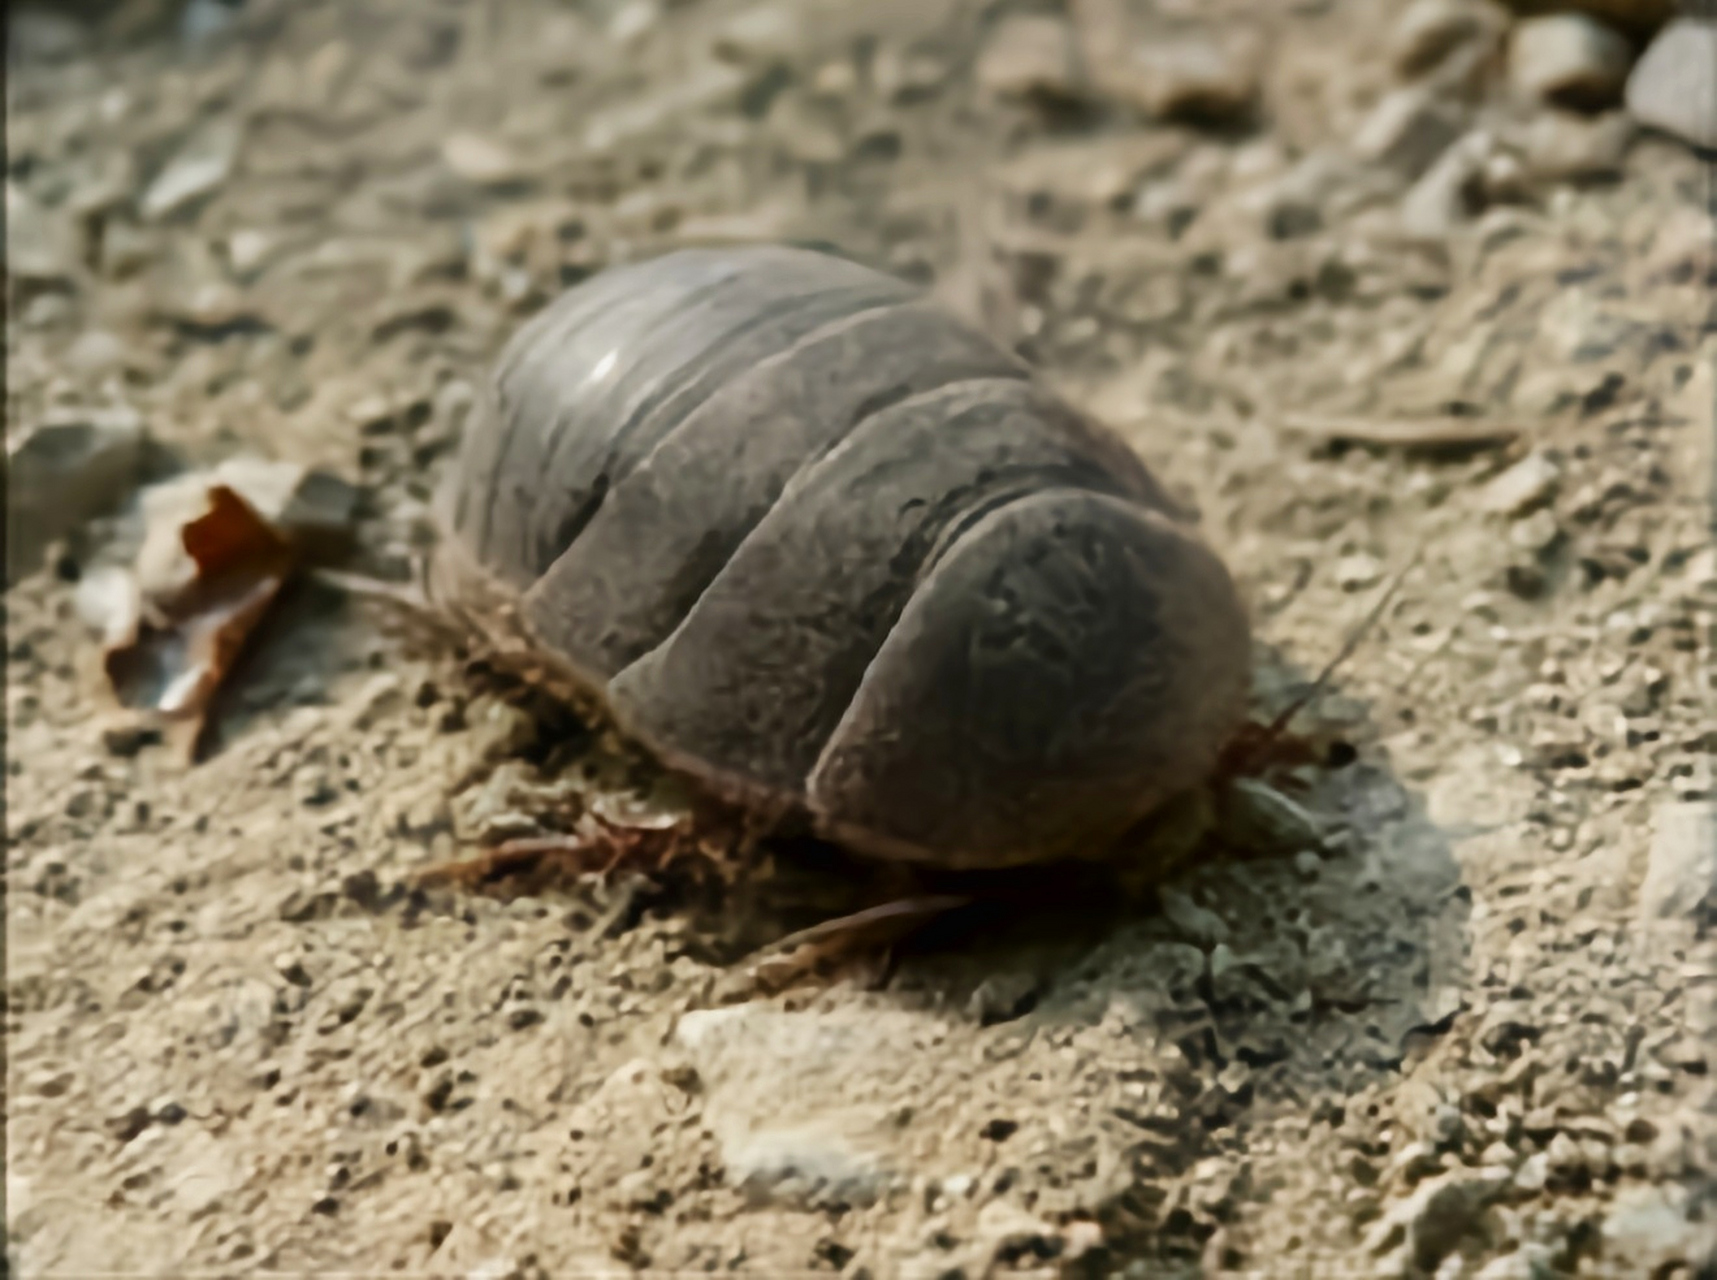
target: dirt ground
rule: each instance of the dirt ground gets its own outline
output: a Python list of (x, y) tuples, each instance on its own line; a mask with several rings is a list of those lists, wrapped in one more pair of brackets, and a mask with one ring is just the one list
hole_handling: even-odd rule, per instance
[[(1711, 1276), (1717, 1217), (1709, 819), (1717, 738), (1717, 558), (1710, 535), (1715, 276), (1707, 172), (1673, 137), (1625, 133), (1609, 158), (1557, 166), (1551, 133), (1603, 150), (1578, 120), (1504, 103), (1488, 62), (1440, 87), (1458, 117), (1496, 121), (1452, 204), (1430, 180), (1351, 158), (1378, 101), (1397, 87), (1403, 5), (1363, 0), (1068, 5), (600, 0), (203, 0), (122, 5), (103, 21), (39, 14), (15, 35), (9, 117), (8, 445), (45, 421), (141, 419), (157, 471), (250, 451), (327, 468), (362, 486), (359, 569), (399, 577), (424, 543), (425, 504), (489, 360), (523, 318), (588, 271), (684, 242), (784, 238), (825, 242), (937, 288), (1009, 338), (1191, 500), (1243, 586), (1283, 688), (1326, 663), (1401, 570), (1401, 586), (1313, 716), (1342, 744), (1288, 780), (1335, 832), (1325, 849), (1196, 865), (1139, 911), (989, 921), (904, 957), (892, 975), (759, 994), (701, 924), (628, 876), (516, 900), (402, 888), (411, 871), (536, 824), (544, 788), (634, 810), (663, 784), (560, 770), (565, 723), (538, 723), (401, 633), (384, 609), (306, 585), (275, 615), (222, 703), (217, 751), (195, 768), (116, 721), (74, 583), (136, 536), (125, 511), (74, 530), (7, 594), (7, 1238), (17, 1274), (860, 1275)], [(1196, 123), (1174, 123), (1102, 55), (1146, 40), (1203, 40), (1220, 71)], [(1077, 27), (1082, 58), (1039, 58)]]

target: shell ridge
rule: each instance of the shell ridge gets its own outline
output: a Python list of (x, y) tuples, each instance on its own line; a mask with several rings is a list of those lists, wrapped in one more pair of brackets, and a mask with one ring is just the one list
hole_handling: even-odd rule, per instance
[[(950, 525), (1026, 499), (1047, 487), (1090, 495), (1107, 489), (1101, 461), (1058, 433), (1040, 432), (1030, 385), (1015, 379), (962, 379), (960, 395), (942, 395), (848, 440), (852, 452), (833, 450), (779, 501), (792, 507), (774, 511), (748, 535), (669, 634), (612, 678), (612, 701), (655, 705), (647, 716), (690, 751), (744, 750), (759, 781), (800, 787), (849, 705), (864, 671), (919, 589), (922, 567)], [(717, 705), (732, 705), (735, 729), (724, 730), (709, 708), (693, 709), (682, 700), (710, 652), (749, 654), (762, 679), (783, 681), (770, 699), (723, 675)], [(750, 621), (734, 609), (757, 585), (786, 575), (779, 596)], [(856, 520), (841, 513), (844, 497), (884, 497), (885, 512)], [(925, 466), (925, 430), (959, 439), (943, 461)], [(825, 590), (808, 566), (826, 566), (847, 579), (839, 600)], [(814, 682), (789, 672), (809, 663), (822, 674)]]
[[(836, 317), (796, 339), (790, 346), (767, 357), (735, 379), (719, 388), (704, 402), (678, 422), (655, 443), (639, 464), (639, 470), (650, 466), (657, 457), (673, 444), (690, 423), (694, 425), (697, 411), (712, 402), (745, 379), (769, 376), (769, 370), (787, 365), (804, 350), (846, 329), (868, 321), (876, 316), (904, 306), (915, 305), (917, 300), (911, 298), (884, 302)], [(871, 407), (871, 399), (861, 404), (841, 435), (851, 431), (861, 421), (887, 404)]]
[(807, 483), (811, 474), (820, 467), (837, 463), (841, 455), (858, 435), (860, 428), (888, 410), (903, 409), (958, 388), (987, 383), (1010, 385), (1018, 379), (986, 378), (958, 378), (932, 389), (879, 406), (855, 420), (851, 428), (831, 447), (821, 451), (794, 472), (770, 506), (731, 551), (727, 560), (688, 607), (686, 612), (661, 641), (611, 677), (610, 687), (624, 679), (635, 668), (652, 660), (681, 635), (687, 622), (722, 579), (726, 567), (768, 523), (775, 512)]
[[(589, 383), (587, 378), (562, 399), (547, 431), (548, 443), (546, 454), (540, 461), (540, 476), (554, 476), (567, 441), (577, 434), (568, 427), (571, 421), (578, 417), (583, 406), (584, 392)], [(674, 301), (678, 309), (690, 308), (718, 294), (738, 277), (739, 273), (735, 270), (685, 293)], [(535, 513), (541, 501), (531, 501), (530, 506), (532, 517), (520, 520), (518, 526), (520, 539), (529, 539), (536, 526)], [(531, 563), (530, 546), (523, 545), (516, 548), (517, 558), (523, 563)], [(624, 421), (609, 437), (611, 450), (614, 437), (624, 425)]]
[[(518, 444), (522, 420), (528, 416), (517, 405), (518, 384), (542, 379), (544, 367), (591, 322), (614, 306), (625, 307), (630, 300), (635, 306), (638, 299), (613, 296), (631, 273), (623, 268), (603, 282), (609, 287), (584, 294), (574, 289), (529, 320), (502, 352), (501, 366), (486, 384), (501, 433), (486, 491), (483, 525), (477, 542), (487, 556), (492, 554), (494, 516), (508, 462)], [(714, 285), (736, 276), (738, 268), (718, 260), (715, 265), (721, 272)], [(564, 406), (545, 429), (552, 439), (564, 415)], [(693, 265), (708, 265), (709, 254), (692, 254)]]
[[(969, 555), (946, 561), (946, 581), (965, 594), (953, 633), (936, 623), (935, 599), (914, 597), (868, 665), (853, 698), (804, 781), (805, 804), (820, 833), (881, 857), (936, 860), (946, 865), (997, 866), (1099, 845), (1197, 776), (1244, 708), (1246, 633), (1211, 632), (1206, 625), (1241, 608), (1221, 560), (1180, 522), (1135, 500), (1081, 490), (1045, 489), (991, 515), (961, 540)], [(1016, 723), (996, 705), (1020, 670), (1036, 681), (1022, 657), (1051, 660), (1056, 680), (1019, 691), (1040, 712)], [(926, 671), (935, 673), (930, 741), (903, 753), (898, 729), (929, 692)], [(1141, 593), (1126, 592), (1126, 624), (1107, 614), (1105, 580), (1135, 582)], [(1040, 775), (1059, 812), (1038, 813), (1033, 795)], [(1101, 689), (1088, 688), (1087, 656), (1099, 660)], [(1056, 567), (1062, 552), (1078, 567), (1068, 576)], [(907, 822), (895, 826), (885, 815), (899, 808)], [(971, 825), (970, 842), (960, 846), (961, 827)], [(1090, 651), (1092, 640), (1119, 650)]]
[(593, 496), (556, 529), (548, 541), (553, 550), (542, 558), (556, 558), (570, 548), (611, 492), (628, 478), (661, 441), (657, 440), (643, 456), (629, 459), (627, 447), (653, 417), (678, 400), (689, 400), (668, 416), (666, 435), (671, 435), (706, 402), (734, 380), (732, 376), (719, 381), (699, 399), (693, 394), (722, 356), (770, 325), (787, 321), (823, 303), (843, 308), (858, 299), (861, 306), (882, 295), (875, 283), (834, 289), (820, 288), (781, 297), (760, 308), (744, 322), (725, 329), (661, 385), (645, 392), (612, 436)]
[[(670, 638), (748, 535), (775, 508), (793, 475), (813, 465), (872, 417), (919, 394), (933, 395), (958, 382), (997, 378), (1016, 385), (1029, 377), (1023, 363), (962, 326), (946, 357), (858, 366), (884, 376), (848, 372), (829, 384), (828, 401), (819, 394), (834, 368), (815, 353), (847, 350), (849, 335), (884, 333), (895, 318), (910, 332), (932, 339), (948, 321), (940, 308), (922, 297), (909, 297), (832, 319), (796, 337), (793, 346), (739, 372), (653, 447), (622, 484), (613, 487), (603, 510), (527, 591), (526, 606), (553, 633), (564, 628), (576, 649), (609, 678)], [(646, 553), (638, 607), (620, 603), (618, 585), (591, 586), (578, 592), (583, 618), (597, 618), (609, 606), (625, 609), (624, 643), (568, 615), (570, 581), (596, 582), (641, 532), (666, 517), (662, 502), (693, 501), (686, 489), (686, 470), (713, 481), (729, 466), (743, 469), (759, 429), (795, 442), (785, 451), (763, 445), (764, 482), (738, 485), (747, 497), (695, 542), (679, 537), (672, 558)], [(720, 452), (699, 449), (695, 433), (706, 427), (725, 443)], [(792, 415), (795, 424), (776, 433), (770, 425), (781, 412)], [(805, 422), (806, 415), (823, 420), (815, 426)]]
[(1038, 501), (1049, 502), (1074, 494), (1095, 494), (1144, 511), (1149, 509), (1123, 496), (1081, 485), (1056, 485), (1011, 494), (987, 507), (966, 522), (959, 532), (947, 538), (936, 552), (932, 564), (927, 558), (910, 593), (866, 666), (845, 708), (822, 747), (805, 780), (805, 792), (808, 800), (814, 801), (814, 784), (848, 724), (855, 705), (874, 675), (893, 637), (937, 566), (949, 559), (960, 547), (981, 537), (986, 528), (1020, 505)]
[[(844, 329), (905, 305), (913, 305), (909, 299), (882, 303), (836, 317), (798, 338), (788, 347), (767, 357), (738, 377), (715, 389), (711, 395), (690, 410), (656, 441), (625, 479), (650, 471), (659, 457), (675, 446), (684, 431), (696, 428), (700, 411), (752, 376), (768, 377), (770, 369), (784, 366), (804, 349)], [(905, 396), (867, 398), (829, 447), (814, 452), (801, 462), (801, 467), (819, 457), (862, 422)], [(534, 591), (574, 549), (575, 538), (571, 538), (528, 591)], [(739, 541), (773, 509), (774, 501), (743, 532)], [(587, 528), (597, 513), (593, 509), (582, 527)], [(623, 481), (612, 486), (611, 492), (618, 494)], [(687, 613), (697, 602), (695, 597), (687, 607)], [(778, 491), (773, 501), (781, 497)]]
[(793, 496), (813, 480), (813, 473), (821, 467), (835, 465), (844, 453), (856, 447), (864, 429), (882, 414), (894, 411), (906, 411), (940, 396), (987, 384), (1011, 390), (1030, 383), (1026, 377), (985, 376), (955, 378), (929, 389), (896, 398), (880, 393), (864, 402), (849, 429), (833, 444), (810, 458), (789, 477), (771, 510)]

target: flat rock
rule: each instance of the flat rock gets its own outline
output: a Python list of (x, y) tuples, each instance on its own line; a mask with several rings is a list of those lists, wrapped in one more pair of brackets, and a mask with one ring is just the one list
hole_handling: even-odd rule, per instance
[(1561, 13), (1525, 20), (1513, 32), (1509, 63), (1509, 82), (1517, 97), (1530, 102), (1544, 102), (1584, 109), (1598, 109), (1619, 101), (1632, 61), (1632, 48), (1627, 39), (1611, 28), (1581, 13)]
[(227, 240), (227, 258), (233, 272), (242, 278), (247, 278), (258, 272), (269, 260), (278, 248), (277, 240), (268, 232), (252, 228), (244, 228), (234, 232)]
[(69, 370), (86, 377), (97, 378), (123, 368), (127, 359), (127, 349), (122, 339), (104, 330), (87, 330), (75, 338), (64, 354), (65, 365)]
[(1626, 105), (1638, 122), (1705, 149), (1717, 148), (1717, 21), (1681, 18), (1664, 27), (1636, 64), (1626, 84)]
[(926, 1036), (935, 1034), (935, 1024), (906, 1013), (881, 1009), (848, 1008), (818, 1012), (788, 1012), (760, 1002), (685, 1014), (675, 1028), (675, 1041), (694, 1066), (706, 1092), (705, 1119), (718, 1138), (730, 1176), (755, 1199), (814, 1204), (871, 1200), (896, 1178), (898, 1158), (892, 1153), (887, 1111), (899, 1092), (901, 1064), (910, 1061)]
[(722, 1141), (722, 1154), (729, 1178), (756, 1203), (783, 1202), (810, 1206), (872, 1203), (891, 1179), (878, 1157), (857, 1147), (834, 1128), (808, 1125), (755, 1128)]
[(712, 42), (712, 51), (718, 57), (738, 63), (765, 64), (791, 59), (804, 40), (801, 12), (794, 4), (785, 3), (760, 5), (740, 12), (721, 26)]

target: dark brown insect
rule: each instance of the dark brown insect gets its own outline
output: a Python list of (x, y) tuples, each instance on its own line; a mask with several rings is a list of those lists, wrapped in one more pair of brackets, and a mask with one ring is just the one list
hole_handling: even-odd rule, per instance
[(443, 532), (431, 583), (469, 623), (604, 711), (622, 731), (726, 801), (752, 812), (807, 818), (813, 830), (862, 854), (963, 869), (1104, 854), (1124, 830), (1206, 779), (1246, 713), (1249, 623), (1226, 569), (1127, 446), (1044, 389), (1018, 360), (896, 279), (828, 254), (782, 247), (681, 251), (604, 273), (570, 290), (514, 336), (481, 398), (438, 503)]

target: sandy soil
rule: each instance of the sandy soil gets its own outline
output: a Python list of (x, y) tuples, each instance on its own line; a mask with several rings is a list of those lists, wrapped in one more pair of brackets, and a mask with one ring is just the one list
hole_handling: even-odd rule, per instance
[[(773, 997), (750, 992), (704, 926), (631, 878), (518, 900), (405, 890), (405, 877), (501, 828), (531, 831), (545, 790), (650, 791), (562, 770), (567, 724), (535, 721), (337, 591), (305, 586), (276, 616), (224, 700), (217, 752), (195, 768), (116, 722), (73, 584), (136, 535), (124, 512), (75, 531), (8, 593), (8, 1253), (19, 1274), (657, 1274), (1457, 1276), (1710, 1276), (1717, 1219), (1709, 850), (1717, 569), (1708, 527), (1713, 405), (1709, 178), (1685, 146), (1641, 133), (1604, 181), (1564, 181), (1540, 152), (1495, 145), (1477, 197), (1403, 229), (1419, 186), (1341, 158), (1387, 91), (1401, 6), (1361, 1), (1137, 7), (1138, 33), (1236, 32), (1264, 48), (1259, 118), (1188, 126), (1149, 122), (1126, 96), (1126, 77), (1046, 74), (1053, 102), (999, 97), (1022, 73), (997, 53), (1005, 4), (255, 0), (122, 6), (106, 26), (37, 19), (12, 71), (8, 151), (15, 296), (7, 330), (9, 444), (43, 421), (140, 415), (160, 469), (251, 451), (328, 468), (363, 486), (360, 568), (398, 574), (422, 544), (426, 500), (489, 359), (522, 318), (587, 271), (683, 242), (778, 237), (825, 241), (936, 287), (1004, 332), (1196, 504), (1286, 670), (1321, 668), (1405, 565), (1401, 588), (1315, 715), (1344, 745), (1288, 781), (1339, 832), (1324, 851), (1196, 866), (1139, 911), (983, 921), (907, 957), (881, 986), (847, 978)], [(1482, 72), (1442, 91), (1465, 112), (1495, 88)], [(1127, 6), (1076, 5), (1087, 34)], [(1223, 51), (1225, 84), (1247, 80), (1241, 47)], [(1393, 429), (1418, 443), (1352, 443)]]

